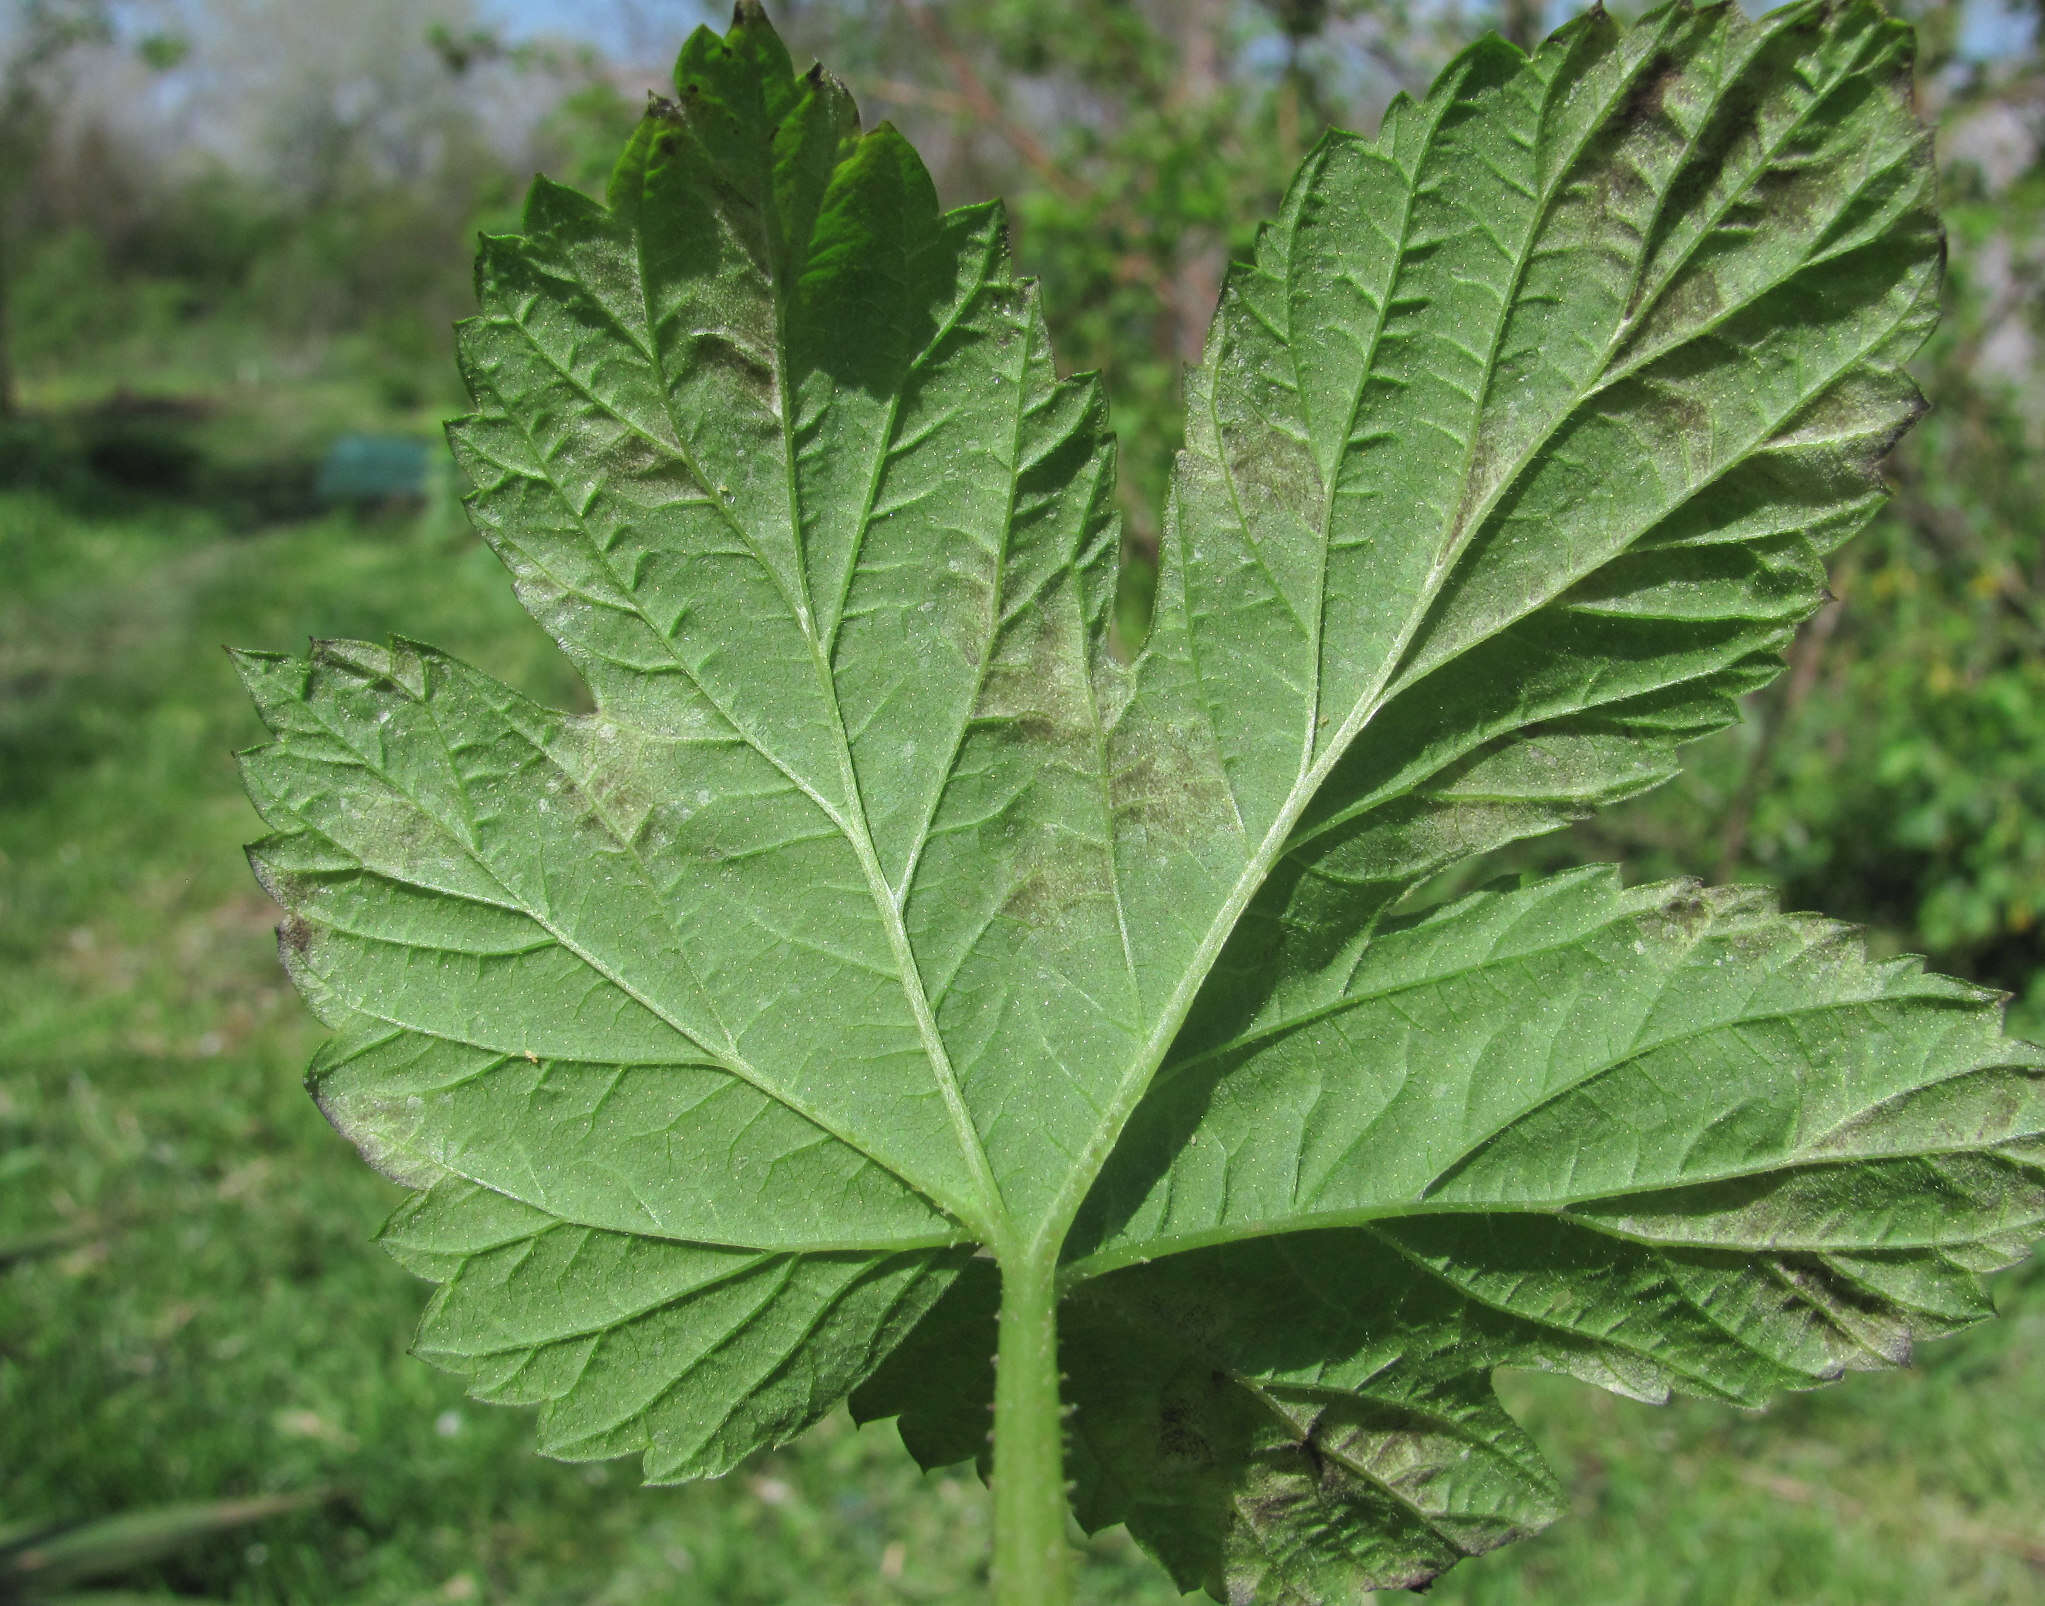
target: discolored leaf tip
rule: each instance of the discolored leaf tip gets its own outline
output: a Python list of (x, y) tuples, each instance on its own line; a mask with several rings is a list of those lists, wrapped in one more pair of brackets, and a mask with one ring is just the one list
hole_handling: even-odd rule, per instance
[(260, 854), (265, 842), (259, 842), (244, 845), (244, 856), (261, 890), (275, 902), (282, 902), (277, 897), (269, 867)]
[(1600, 1), (1570, 19), (1527, 53), (1529, 58), (1550, 51), (1565, 51), (1575, 48), (1580, 37), (1589, 33), (1616, 33), (1620, 26)]
[[(295, 914), (288, 913), (275, 930), (281, 953), (288, 965), (295, 958), (302, 958), (310, 949), (313, 939), (313, 929), (310, 924)], [(265, 891), (270, 890), (268, 876), (259, 868), (258, 877), (265, 885)]]

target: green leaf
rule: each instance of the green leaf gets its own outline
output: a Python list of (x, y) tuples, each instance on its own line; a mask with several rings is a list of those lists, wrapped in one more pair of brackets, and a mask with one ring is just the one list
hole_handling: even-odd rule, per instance
[(930, 1306), (964, 1258), (962, 1251), (925, 1250), (883, 1257), (862, 1253), (792, 1255), (678, 1242), (572, 1224), (489, 1189), (450, 1178), (415, 1198), (387, 1226), (383, 1242), (403, 1264), (441, 1284), (419, 1331), (416, 1353), (469, 1379), (476, 1398), (540, 1407), (540, 1447), (567, 1460), (639, 1453), (650, 1482), (721, 1476), (759, 1445), (792, 1438), (844, 1398)]
[[(1055, 1444), (1053, 1367), (1065, 1369), (1074, 1509), (1089, 1527), (1123, 1521), (1182, 1583), (1233, 1601), (1324, 1602), (1424, 1579), (1551, 1519), (1557, 1485), (1489, 1392), (1496, 1365), (1538, 1366), (1653, 1399), (1678, 1389), (1747, 1404), (1876, 1363), (1988, 1313), (1980, 1281), (2040, 1230), (2038, 1052), (2001, 1037), (1996, 1003), (1744, 891), (1635, 887), (1594, 869), (1416, 914), (1395, 907), (1437, 870), (1665, 780), (1678, 744), (1727, 722), (1822, 596), (1825, 556), (1880, 503), (1879, 459), (1923, 406), (1903, 367), (1933, 319), (1942, 251), (1905, 30), (1868, 4), (1809, 0), (1759, 20), (1676, 4), (1626, 30), (1594, 11), (1527, 56), (1486, 40), (1368, 139), (1330, 134), (1228, 285), (1190, 394), (1150, 641), (1129, 665), (1108, 650), (1118, 532), (1103, 398), (1088, 377), (1061, 379), (996, 207), (942, 212), (915, 153), (820, 70), (798, 74), (756, 6), (690, 41), (599, 203), (541, 181), (518, 236), (486, 241), (461, 356), (477, 409), (451, 429), (477, 525), (591, 690), (593, 713), (560, 713), (409, 641), (239, 658), (274, 741), (243, 756), (286, 965), (334, 1036), (310, 1077), (321, 1107), (378, 1168), (415, 1191), (385, 1241), (439, 1284), (418, 1347), (487, 1398), (542, 1405), (542, 1446), (565, 1457), (640, 1453), (652, 1479), (715, 1475), (836, 1406), (893, 1417), (923, 1462), (983, 1459), (1000, 1319), (1003, 1443)], [(1026, 1570), (1061, 1520), (1048, 1476), (1004, 1562), (1004, 1600), (1057, 1598)]]
[(65, 1599), (84, 1600), (86, 1595), (68, 1593), (78, 1584), (143, 1567), (218, 1535), (252, 1523), (318, 1506), (334, 1498), (332, 1491), (317, 1491), (138, 1508), (80, 1522), (25, 1526), (0, 1535), (0, 1592), (6, 1599), (42, 1599), (63, 1593)]
[[(1200, 1009), (1229, 1009), (1339, 959), (1371, 917), (1425, 873), (1649, 787), (1672, 772), (1672, 745), (1724, 724), (1822, 594), (1822, 558), (1879, 504), (1875, 463), (1923, 406), (1902, 366), (1933, 321), (1942, 244), (1931, 202), (1930, 141), (1910, 110), (1908, 31), (1869, 5), (1802, 5), (1748, 25), (1724, 8), (1667, 7), (1628, 31), (1593, 11), (1526, 60), (1494, 38), (1459, 57), (1423, 103), (1394, 103), (1375, 142), (1334, 134), (1310, 157), (1252, 263), (1232, 272), (1192, 393), (1153, 636), (1116, 737), (1126, 765), (1203, 807), (1215, 825), (1148, 882), (1138, 917), (1167, 931), (1165, 952), (1208, 984)], [(1210, 981), (1206, 956), (1232, 931), (1238, 938)], [(1204, 920), (1218, 901), (1240, 924)]]
[(1069, 1245), (1075, 1274), (1290, 1226), (1355, 1226), (1411, 1212), (1538, 1211), (1658, 1242), (1666, 1236), (1730, 1249), (1938, 1249), (2030, 1227), (2044, 1202), (2024, 1144), (2045, 1117), (2031, 1074), (2035, 1052), (2000, 1035), (2000, 999), (1902, 960), (1870, 962), (1848, 927), (1778, 912), (1761, 892), (1677, 884), (1622, 889), (1603, 867), (1565, 874), (1512, 893), (1483, 892), (1417, 921), (1386, 923), (1337, 987), (1258, 1018), (1224, 1039), (1184, 1033), (1096, 1189)]
[[(1992, 1314), (1980, 1275), (2020, 1258), (2045, 1226), (2045, 1103), (2035, 1050), (2000, 1035), (1998, 999), (1900, 960), (1873, 963), (1836, 923), (1778, 914), (1760, 893), (1669, 885), (1622, 890), (1612, 871), (1592, 868), (1384, 926), (1339, 994), (1225, 1043), (1180, 1044), (1074, 1231), (1062, 1363), (1070, 1377), (1083, 1522), (1127, 1522), (1186, 1586), (1226, 1593), (1249, 1577), (1251, 1599), (1341, 1599), (1345, 1578), (1375, 1588), (1409, 1586), (1553, 1517), (1554, 1486), (1489, 1391), (1494, 1366), (1540, 1367), (1651, 1401), (1679, 1391), (1745, 1405), (1909, 1357), (1911, 1345)], [(988, 1350), (987, 1314), (962, 1287), (855, 1400), (863, 1417), (904, 1413), (904, 1439), (931, 1465), (972, 1455), (974, 1443), (945, 1425), (985, 1418), (988, 1378), (928, 1363), (933, 1343), (973, 1356)], [(1341, 1534), (1335, 1557), (1312, 1536)]]

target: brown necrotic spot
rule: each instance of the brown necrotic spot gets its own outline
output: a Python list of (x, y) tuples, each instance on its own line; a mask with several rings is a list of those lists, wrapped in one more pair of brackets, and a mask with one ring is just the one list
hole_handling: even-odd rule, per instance
[(1140, 828), (1173, 844), (1221, 834), (1240, 834), (1242, 829), (1229, 784), (1211, 744), (1195, 732), (1147, 722), (1117, 731), (1111, 745), (1113, 803), (1119, 825)]
[(1212, 1464), (1214, 1459), (1212, 1447), (1196, 1425), (1193, 1413), (1187, 1405), (1178, 1401), (1166, 1401), (1159, 1413), (1157, 1435), (1157, 1451), (1162, 1460), (1188, 1462), (1204, 1466)]
[(1669, 90), (1681, 76), (1681, 66), (1665, 51), (1655, 57), (1634, 85), (1617, 114), (1617, 125), (1629, 130), (1653, 123), (1664, 115), (1664, 106)]

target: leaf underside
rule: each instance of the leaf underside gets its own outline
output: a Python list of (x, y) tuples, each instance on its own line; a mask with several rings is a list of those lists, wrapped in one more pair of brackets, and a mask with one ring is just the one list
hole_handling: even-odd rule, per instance
[(1411, 914), (1396, 906), (1436, 871), (1666, 780), (1677, 744), (1725, 724), (1823, 594), (1824, 557), (1880, 503), (1879, 459), (1923, 405), (1902, 367), (1933, 321), (1942, 251), (1905, 30), (1868, 4), (1799, 4), (1760, 20), (1677, 4), (1625, 29), (1592, 12), (1528, 56), (1487, 39), (1366, 138), (1328, 135), (1225, 290), (1189, 399), (1150, 641), (1125, 665), (1107, 642), (1118, 540), (1106, 406), (1092, 377), (1061, 378), (996, 206), (943, 211), (915, 153), (819, 69), (801, 75), (751, 3), (724, 37), (696, 34), (598, 203), (541, 180), (517, 236), (486, 240), (461, 355), (476, 411), (450, 428), (477, 526), (589, 686), (594, 714), (559, 713), (419, 644), (316, 643), (309, 658), (239, 655), (273, 741), (243, 756), (286, 966), (333, 1036), (312, 1067), (314, 1096), (374, 1165), (414, 1190), (385, 1241), (438, 1288), (418, 1348), (490, 1399), (541, 1406), (542, 1448), (569, 1458), (639, 1453), (651, 1480), (713, 1476), (850, 1400), (861, 1418), (891, 1416), (925, 1465), (984, 1457), (999, 1262), (1059, 1253), (1074, 1509), (1089, 1528), (1124, 1522), (1182, 1584), (1230, 1601), (1325, 1603), (1425, 1580), (1556, 1515), (1556, 1482), (1490, 1391), (1495, 1366), (1541, 1367), (1649, 1400), (1680, 1391), (1745, 1404), (1879, 1364), (1989, 1313), (1981, 1276), (2023, 1253), (2045, 1213), (2038, 1051), (2001, 1036), (1997, 1001), (1743, 889), (1635, 886), (1597, 867)]

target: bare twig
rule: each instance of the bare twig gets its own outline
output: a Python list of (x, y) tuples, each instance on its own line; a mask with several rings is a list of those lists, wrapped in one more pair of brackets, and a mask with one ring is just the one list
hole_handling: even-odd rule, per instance
[(1833, 577), (1835, 593), (1798, 637), (1789, 654), (1789, 673), (1779, 696), (1764, 706), (1759, 718), (1757, 739), (1723, 825), (1715, 880), (1724, 885), (1736, 876), (1745, 852), (1753, 811), (1781, 734), (1814, 687), (1825, 648), (1838, 627), (1857, 561), (1850, 555), (1842, 560)]
[(1501, 22), (1501, 31), (1506, 39), (1530, 54), (1539, 44), (1542, 34), (1540, 6), (1533, 0), (1505, 0)]
[(970, 115), (973, 108), (964, 96), (953, 91), (930, 88), (899, 79), (883, 78), (866, 80), (866, 87), (874, 97), (904, 105), (920, 106), (956, 117)]
[(966, 111), (1000, 135), (1035, 174), (1062, 193), (1076, 199), (1089, 197), (1092, 191), (1061, 166), (1032, 130), (1014, 120), (993, 94), (970, 61), (933, 12), (917, 0), (896, 0), (897, 7), (944, 63)]

